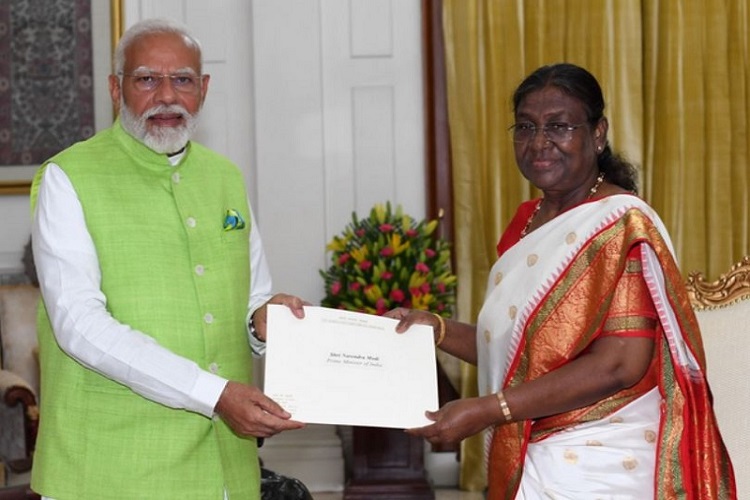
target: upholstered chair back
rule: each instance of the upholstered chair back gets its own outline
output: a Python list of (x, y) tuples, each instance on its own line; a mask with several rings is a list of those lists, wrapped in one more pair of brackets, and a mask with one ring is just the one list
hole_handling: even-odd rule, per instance
[(35, 393), (39, 395), (39, 374), (37, 354), (36, 319), (36, 312), (40, 296), (39, 289), (32, 285), (6, 285), (0, 286), (0, 354), (0, 368), (16, 374), (26, 381), (33, 388)]
[(38, 420), (39, 369), (37, 356), (36, 317), (37, 306), (40, 299), (40, 292), (36, 286), (25, 285), (0, 285), (0, 396), (0, 469), (0, 487), (28, 483)]
[(700, 325), (707, 361), (707, 375), (714, 399), (714, 408), (723, 437), (734, 466), (739, 498), (750, 499), (750, 377), (747, 372), (750, 367), (750, 255), (738, 263), (716, 281), (707, 282), (701, 273), (693, 273), (688, 278), (688, 291)]

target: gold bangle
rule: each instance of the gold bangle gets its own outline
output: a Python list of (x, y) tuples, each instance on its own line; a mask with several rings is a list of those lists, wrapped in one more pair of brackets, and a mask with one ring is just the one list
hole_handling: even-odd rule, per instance
[(498, 400), (500, 408), (507, 424), (513, 420), (508, 404), (502, 391), (495, 394)]
[(443, 317), (436, 313), (431, 313), (439, 320), (439, 328), (438, 337), (435, 343), (436, 347), (440, 345), (443, 341), (446, 335), (446, 325)]

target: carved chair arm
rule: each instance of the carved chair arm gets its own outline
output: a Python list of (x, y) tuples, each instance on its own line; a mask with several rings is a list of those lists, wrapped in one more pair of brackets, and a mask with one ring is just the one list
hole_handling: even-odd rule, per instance
[(36, 395), (30, 385), (22, 378), (14, 373), (4, 370), (0, 370), (0, 395), (3, 404), (9, 407), (13, 407), (20, 404), (23, 409), (24, 428), (26, 451), (27, 456), (22, 459), (7, 462), (9, 468), (15, 472), (25, 472), (31, 468), (31, 462), (38, 430), (39, 414)]
[(708, 281), (702, 272), (693, 272), (689, 274), (686, 285), (691, 304), (695, 310), (713, 309), (727, 306), (734, 303), (750, 294), (750, 256), (745, 256), (741, 261), (732, 266), (730, 270), (722, 275), (715, 281)]

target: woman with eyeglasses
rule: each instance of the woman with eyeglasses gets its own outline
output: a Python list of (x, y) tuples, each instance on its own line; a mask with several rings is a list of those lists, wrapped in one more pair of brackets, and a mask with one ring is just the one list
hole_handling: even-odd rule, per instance
[(522, 204), (497, 244), (498, 258), (489, 275), (485, 301), (475, 325), (440, 320), (425, 312), (396, 309), (388, 314), (401, 320), (396, 330), (405, 331), (413, 322), (433, 325), (439, 348), (477, 366), (480, 397), (455, 400), (428, 415), (434, 424), (407, 431), (433, 442), (455, 442), (487, 430), (488, 498), (545, 499), (725, 499), (736, 498), (733, 470), (713, 414), (699, 329), (685, 290), (668, 233), (658, 215), (636, 195), (636, 169), (612, 150), (607, 140), (608, 124), (601, 87), (589, 71), (569, 63), (540, 67), (521, 82), (513, 96), (515, 124), (510, 128), (519, 170), (543, 195)]

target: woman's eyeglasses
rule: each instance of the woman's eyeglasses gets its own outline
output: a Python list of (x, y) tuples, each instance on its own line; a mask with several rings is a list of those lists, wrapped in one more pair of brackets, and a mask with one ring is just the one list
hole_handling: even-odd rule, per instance
[(512, 134), (514, 143), (526, 143), (532, 140), (536, 137), (538, 131), (541, 130), (545, 138), (551, 142), (556, 143), (563, 143), (569, 141), (573, 138), (573, 132), (577, 129), (585, 125), (585, 123), (579, 124), (571, 124), (563, 122), (551, 122), (539, 127), (530, 122), (522, 122), (512, 125), (509, 129)]

